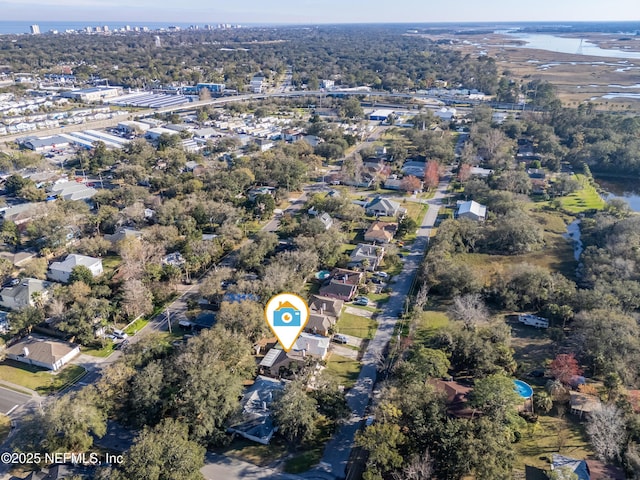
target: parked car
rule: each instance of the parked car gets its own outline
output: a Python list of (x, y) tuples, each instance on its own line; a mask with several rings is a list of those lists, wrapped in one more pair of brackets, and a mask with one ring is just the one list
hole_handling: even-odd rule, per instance
[(366, 297), (358, 297), (354, 302), (355, 305), (362, 306), (368, 306), (369, 304), (369, 299)]
[(340, 344), (347, 344), (348, 342), (348, 340), (346, 336), (341, 334), (337, 334), (333, 336), (333, 341)]
[(374, 272), (374, 276), (375, 275), (382, 278), (388, 278), (389, 276), (389, 274), (385, 272), (381, 271), (377, 271), (379, 272)]
[(121, 339), (126, 339), (128, 336), (128, 334), (122, 330), (114, 329), (113, 332), (113, 334), (116, 338)]

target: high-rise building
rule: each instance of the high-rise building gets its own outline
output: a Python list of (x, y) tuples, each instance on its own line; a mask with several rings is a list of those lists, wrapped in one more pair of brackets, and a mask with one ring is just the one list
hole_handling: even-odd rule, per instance
[(35, 24), (33, 25), (31, 25), (30, 28), (31, 34), (35, 35), (40, 34), (40, 29), (39, 25)]

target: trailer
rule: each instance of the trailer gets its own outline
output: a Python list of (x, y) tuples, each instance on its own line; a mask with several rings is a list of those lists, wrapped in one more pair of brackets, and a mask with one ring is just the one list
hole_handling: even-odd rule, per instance
[(529, 314), (519, 314), (517, 320), (525, 325), (532, 326), (538, 328), (545, 328), (545, 329), (549, 327), (549, 320), (544, 318)]

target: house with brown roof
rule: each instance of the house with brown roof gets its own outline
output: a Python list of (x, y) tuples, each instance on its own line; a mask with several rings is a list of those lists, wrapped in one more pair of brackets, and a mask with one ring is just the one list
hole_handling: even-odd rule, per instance
[(472, 388), (461, 384), (455, 381), (446, 381), (438, 379), (432, 379), (427, 382), (444, 395), (447, 408), (447, 413), (452, 416), (459, 418), (471, 418), (479, 416), (480, 412), (467, 406), (468, 396), (473, 389)]
[(317, 312), (321, 313), (337, 318), (340, 314), (344, 305), (344, 301), (334, 298), (317, 295), (312, 295), (309, 300), (309, 307), (311, 312)]
[(325, 336), (329, 336), (331, 327), (336, 323), (333, 318), (321, 313), (311, 313), (308, 321), (305, 327), (305, 331), (315, 334)]
[(377, 244), (389, 243), (394, 237), (398, 227), (398, 223), (393, 222), (374, 221), (365, 233), (364, 238), (366, 242)]
[(24, 363), (56, 371), (60, 369), (80, 353), (80, 349), (78, 345), (73, 344), (56, 340), (49, 340), (30, 336), (25, 339), (17, 343), (6, 349), (5, 353), (7, 358)]
[(337, 268), (332, 271), (331, 274), (319, 291), (320, 295), (326, 297), (333, 298), (345, 301), (351, 301), (357, 292), (358, 286), (361, 282), (363, 278), (363, 273), (351, 270)]
[(309, 302), (310, 314), (309, 320), (305, 328), (307, 332), (325, 336), (328, 336), (331, 328), (335, 325), (344, 305), (343, 301), (339, 299), (315, 295), (312, 295)]

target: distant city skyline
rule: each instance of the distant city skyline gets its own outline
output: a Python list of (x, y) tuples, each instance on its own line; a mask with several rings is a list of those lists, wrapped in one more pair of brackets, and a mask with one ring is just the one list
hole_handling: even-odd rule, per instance
[(105, 22), (147, 22), (240, 23), (276, 23), (305, 24), (332, 23), (412, 23), (457, 22), (592, 21), (596, 22), (617, 21), (640, 21), (637, 0), (611, 0), (605, 3), (600, 0), (541, 0), (530, 4), (505, 0), (459, 0), (455, 2), (426, 2), (422, 0), (401, 0), (393, 2), (378, 0), (279, 0), (270, 2), (262, 0), (245, 0), (236, 4), (226, 2), (219, 7), (200, 0), (183, 0), (179, 2), (163, 0), (0, 0), (0, 9), (4, 21), (80, 21)]

